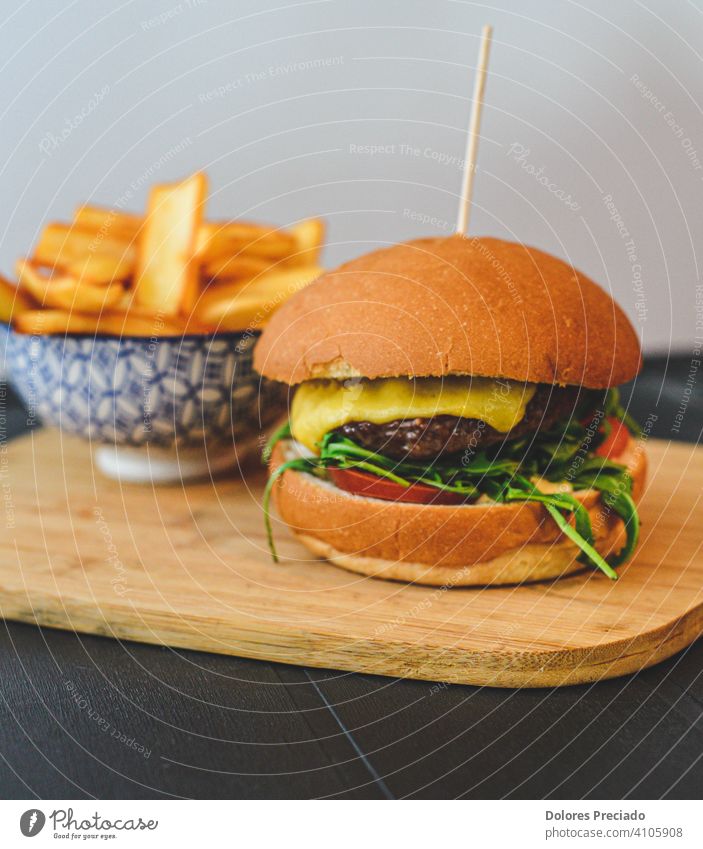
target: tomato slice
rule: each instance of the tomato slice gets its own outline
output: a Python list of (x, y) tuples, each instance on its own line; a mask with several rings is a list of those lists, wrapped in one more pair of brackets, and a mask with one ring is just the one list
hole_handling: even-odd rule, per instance
[(335, 485), (344, 490), (351, 493), (383, 500), (421, 504), (450, 505), (462, 504), (466, 501), (466, 497), (458, 493), (449, 492), (419, 483), (413, 483), (408, 487), (404, 487), (397, 483), (370, 473), (353, 469), (332, 468), (328, 468), (329, 476)]
[(606, 458), (614, 459), (618, 457), (626, 450), (630, 437), (629, 432), (626, 427), (617, 419), (609, 416), (607, 420), (611, 427), (610, 432), (595, 452), (598, 456)]

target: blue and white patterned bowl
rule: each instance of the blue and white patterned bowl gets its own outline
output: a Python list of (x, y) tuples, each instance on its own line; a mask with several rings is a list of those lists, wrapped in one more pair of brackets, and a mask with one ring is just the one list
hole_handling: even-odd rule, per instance
[(252, 350), (259, 334), (252, 333), (174, 337), (110, 337), (22, 335), (2, 324), (5, 341), (4, 365), (7, 376), (26, 404), (29, 417), (97, 443), (96, 460), (103, 471), (122, 480), (163, 482), (194, 477), (235, 465), (285, 410), (285, 387), (263, 380), (252, 368)]

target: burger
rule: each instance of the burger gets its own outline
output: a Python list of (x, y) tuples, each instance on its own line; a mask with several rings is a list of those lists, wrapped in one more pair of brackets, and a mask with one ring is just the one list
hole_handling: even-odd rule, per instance
[(635, 377), (642, 366), (638, 337), (623, 311), (602, 288), (568, 264), (538, 249), (499, 239), (455, 236), (415, 240), (369, 253), (327, 273), (289, 300), (272, 318), (254, 349), (254, 366), (264, 377), (290, 386), (289, 420), (273, 435), (264, 454), (271, 472), (263, 500), (271, 553), (277, 557), (271, 532), (270, 499), (297, 538), (315, 555), (364, 575), (442, 586), (509, 584), (555, 578), (589, 566), (614, 579), (637, 545), (639, 526), (636, 502), (644, 483), (647, 462), (637, 426), (622, 406), (617, 386)]

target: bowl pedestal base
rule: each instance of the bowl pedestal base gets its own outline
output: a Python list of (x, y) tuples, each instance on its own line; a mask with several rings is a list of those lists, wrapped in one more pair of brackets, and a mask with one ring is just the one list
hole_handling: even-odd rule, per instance
[(235, 468), (257, 448), (258, 439), (251, 438), (225, 446), (186, 448), (165, 448), (149, 446), (135, 447), (116, 445), (101, 445), (94, 450), (96, 464), (103, 474), (113, 479), (126, 483), (168, 484), (208, 478)]

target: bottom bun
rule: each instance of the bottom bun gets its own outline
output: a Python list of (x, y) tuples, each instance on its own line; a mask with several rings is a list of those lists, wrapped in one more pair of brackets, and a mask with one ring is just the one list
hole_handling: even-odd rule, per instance
[[(351, 571), (380, 578), (445, 587), (501, 585), (552, 579), (586, 568), (577, 558), (580, 550), (564, 536), (541, 505), (529, 502), (502, 504), (489, 501), (457, 506), (398, 503), (351, 494), (305, 472), (287, 470), (274, 488), (277, 511), (299, 539), (311, 552)], [(618, 552), (626, 541), (624, 522), (603, 504), (599, 492), (588, 490), (573, 493), (588, 510), (593, 528), (595, 547), (603, 557)], [(646, 478), (646, 456), (642, 444), (632, 440), (619, 461), (627, 465), (633, 481), (633, 497), (639, 498)], [(295, 454), (291, 442), (278, 444), (271, 462), (273, 470)]]

